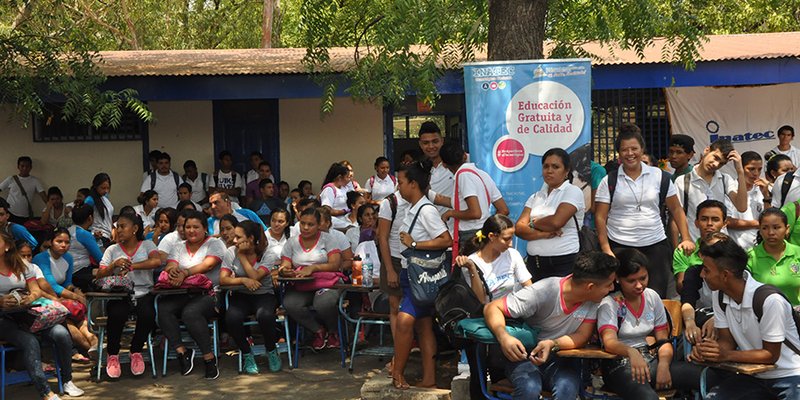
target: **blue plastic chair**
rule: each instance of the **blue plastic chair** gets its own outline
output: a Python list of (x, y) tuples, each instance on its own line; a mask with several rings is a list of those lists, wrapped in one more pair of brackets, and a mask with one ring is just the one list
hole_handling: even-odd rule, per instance
[[(5, 400), (5, 392), (6, 386), (23, 383), (28, 383), (32, 381), (27, 371), (19, 371), (8, 373), (6, 371), (6, 365), (7, 353), (18, 350), (16, 348), (5, 342), (0, 342), (0, 400)], [(59, 393), (63, 393), (63, 385), (57, 353), (54, 345), (53, 347), (54, 352), (53, 352), (55, 368), (55, 373), (46, 373), (46, 376), (51, 377), (55, 376), (57, 379)]]

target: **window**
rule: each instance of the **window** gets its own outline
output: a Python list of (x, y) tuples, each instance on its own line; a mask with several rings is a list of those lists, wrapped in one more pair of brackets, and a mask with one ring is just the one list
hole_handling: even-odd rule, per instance
[(34, 142), (69, 142), (92, 141), (123, 141), (140, 140), (146, 135), (148, 128), (148, 123), (142, 121), (132, 112), (124, 109), (120, 124), (117, 128), (105, 127), (97, 128), (62, 119), (62, 104), (46, 104), (45, 109), (45, 115), (41, 117), (33, 117), (32, 125)]

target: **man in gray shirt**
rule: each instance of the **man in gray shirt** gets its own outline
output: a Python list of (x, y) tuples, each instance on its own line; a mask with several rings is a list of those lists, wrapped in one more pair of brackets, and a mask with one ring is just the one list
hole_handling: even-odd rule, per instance
[[(593, 251), (580, 254), (576, 261), (572, 276), (543, 279), (504, 298), (493, 301), (484, 308), (484, 315), (488, 326), (496, 337), (505, 356), (509, 362), (506, 368), (506, 375), (514, 385), (513, 399), (537, 399), (543, 389), (552, 391), (556, 399), (576, 399), (581, 384), (579, 364), (576, 359), (550, 357), (551, 353), (556, 353), (561, 349), (571, 349), (583, 347), (596, 329), (597, 308), (600, 302), (613, 288), (618, 262), (615, 258), (600, 252)], [(537, 346), (529, 352), (520, 341), (506, 332), (505, 318), (523, 318), (529, 326), (540, 329)]]

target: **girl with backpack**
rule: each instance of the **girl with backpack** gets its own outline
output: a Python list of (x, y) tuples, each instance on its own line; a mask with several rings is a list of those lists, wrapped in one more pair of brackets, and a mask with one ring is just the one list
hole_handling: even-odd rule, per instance
[[(434, 253), (443, 252), (452, 245), (453, 240), (437, 209), (426, 197), (429, 190), (432, 164), (429, 160), (400, 167), (398, 174), (398, 189), (401, 196), (411, 205), (402, 223), (399, 235), (401, 243), (405, 247), (406, 254), (415, 253), (419, 250)], [(395, 388), (403, 390), (410, 388), (404, 377), (405, 366), (408, 360), (413, 338), (416, 330), (422, 357), (423, 377), (417, 386), (430, 388), (435, 386), (435, 364), (436, 340), (433, 330), (433, 307), (429, 304), (420, 305), (414, 298), (412, 292), (412, 285), (418, 285), (417, 281), (412, 282), (409, 278), (408, 265), (410, 256), (403, 260), (403, 268), (399, 277), (402, 296), (394, 334), (395, 346), (394, 364), (392, 370), (392, 383)], [(439, 268), (449, 268), (449, 262), (446, 256)]]
[(374, 167), (376, 174), (368, 178), (364, 188), (365, 193), (368, 197), (368, 200), (377, 205), (382, 200), (395, 191), (397, 186), (397, 178), (390, 174), (390, 165), (389, 160), (385, 157), (382, 156), (375, 159)]
[[(501, 298), (514, 291), (532, 284), (531, 276), (521, 255), (513, 246), (515, 231), (514, 223), (505, 215), (495, 214), (487, 219), (482, 227), (462, 250), (462, 255), (456, 256), (456, 263), (461, 269), (466, 282), (480, 302), (485, 304), (494, 299)], [(499, 346), (488, 346), (488, 367), (492, 383), (504, 379), (505, 359)], [(466, 346), (466, 353), (470, 368), (470, 393), (472, 398), (481, 398), (482, 394), (478, 377), (480, 372), (477, 368), (475, 346)]]

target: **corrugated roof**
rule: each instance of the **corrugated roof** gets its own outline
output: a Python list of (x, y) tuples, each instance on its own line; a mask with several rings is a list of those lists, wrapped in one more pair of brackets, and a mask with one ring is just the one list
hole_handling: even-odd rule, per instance
[[(302, 61), (307, 49), (299, 48), (277, 48), (271, 49), (178, 50), (128, 51), (104, 51), (99, 53), (103, 61), (99, 66), (106, 76), (155, 76), (301, 74), (307, 71)], [(708, 36), (700, 51), (699, 61), (714, 61), (800, 57), (800, 32)], [(632, 50), (623, 50), (616, 46), (602, 46), (594, 41), (582, 47), (597, 57), (592, 64), (604, 65), (662, 63), (662, 48), (668, 43), (665, 39), (657, 39), (645, 50), (643, 60)], [(354, 65), (354, 48), (331, 48), (329, 51), (333, 72), (343, 72)], [(485, 53), (478, 53), (475, 61), (485, 61)], [(546, 52), (551, 47), (546, 45)]]

